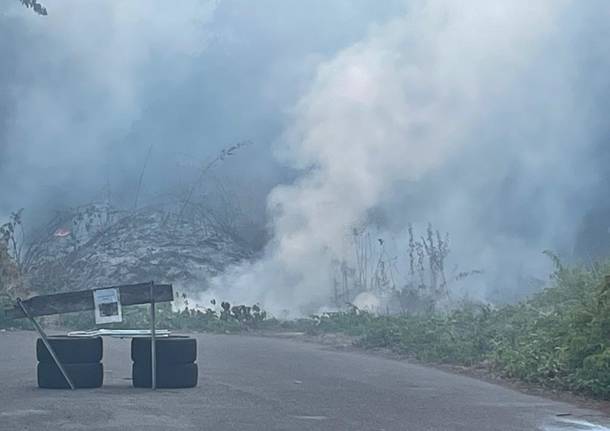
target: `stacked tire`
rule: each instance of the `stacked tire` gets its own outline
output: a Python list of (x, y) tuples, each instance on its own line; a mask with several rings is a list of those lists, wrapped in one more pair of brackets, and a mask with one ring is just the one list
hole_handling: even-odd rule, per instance
[[(190, 337), (173, 336), (161, 338), (156, 338), (155, 346), (156, 352), (156, 388), (190, 388), (196, 386), (198, 380), (197, 349), (196, 339)], [(132, 338), (131, 349), (133, 387), (148, 388), (152, 387), (151, 337)]]
[[(103, 342), (101, 337), (81, 338), (62, 336), (52, 336), (47, 338), (56, 355), (76, 388), (97, 388), (102, 386), (104, 373), (102, 361), (103, 349)], [(36, 353), (38, 362), (37, 369), (37, 380), (39, 388), (56, 389), (70, 389), (69, 385), (40, 337), (36, 344)]]

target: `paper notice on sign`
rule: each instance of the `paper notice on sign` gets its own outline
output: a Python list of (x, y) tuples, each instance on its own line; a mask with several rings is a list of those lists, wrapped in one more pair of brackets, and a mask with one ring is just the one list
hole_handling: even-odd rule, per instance
[(120, 299), (119, 290), (115, 288), (111, 288), (107, 289), (94, 290), (93, 294), (95, 310), (95, 318), (96, 324), (101, 324), (117, 322), (122, 322), (122, 313)]

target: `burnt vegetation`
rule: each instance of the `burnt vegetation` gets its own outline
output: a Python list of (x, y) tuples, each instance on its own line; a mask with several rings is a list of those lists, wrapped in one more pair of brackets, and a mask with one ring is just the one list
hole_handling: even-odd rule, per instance
[(350, 240), (353, 246), (353, 255), (351, 259), (337, 260), (333, 262), (333, 302), (339, 308), (353, 304), (358, 295), (365, 292), (372, 293), (381, 301), (367, 310), (388, 314), (400, 314), (428, 313), (451, 308), (454, 301), (451, 297), (451, 286), (468, 278), (480, 274), (481, 270), (458, 271), (456, 267), (448, 272), (446, 268), (446, 264), (450, 251), (448, 233), (442, 234), (429, 223), (422, 234), (418, 235), (413, 225), (409, 224), (406, 258), (389, 252), (385, 239), (374, 235), (370, 226), (366, 224), (361, 227), (352, 229)]

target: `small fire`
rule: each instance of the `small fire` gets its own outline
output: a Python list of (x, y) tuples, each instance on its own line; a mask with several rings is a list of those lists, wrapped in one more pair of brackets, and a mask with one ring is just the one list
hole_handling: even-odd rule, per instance
[(54, 236), (57, 237), (61, 238), (69, 236), (71, 233), (72, 232), (68, 229), (64, 228), (59, 228), (55, 231)]

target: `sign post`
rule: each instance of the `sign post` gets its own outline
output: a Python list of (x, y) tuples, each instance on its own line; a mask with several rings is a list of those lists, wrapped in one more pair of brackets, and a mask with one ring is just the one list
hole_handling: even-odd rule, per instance
[(156, 390), (156, 375), (157, 377), (156, 368), (156, 326), (155, 322), (156, 318), (155, 312), (154, 283), (152, 280), (150, 283), (150, 298), (151, 330), (151, 386), (153, 390)]

